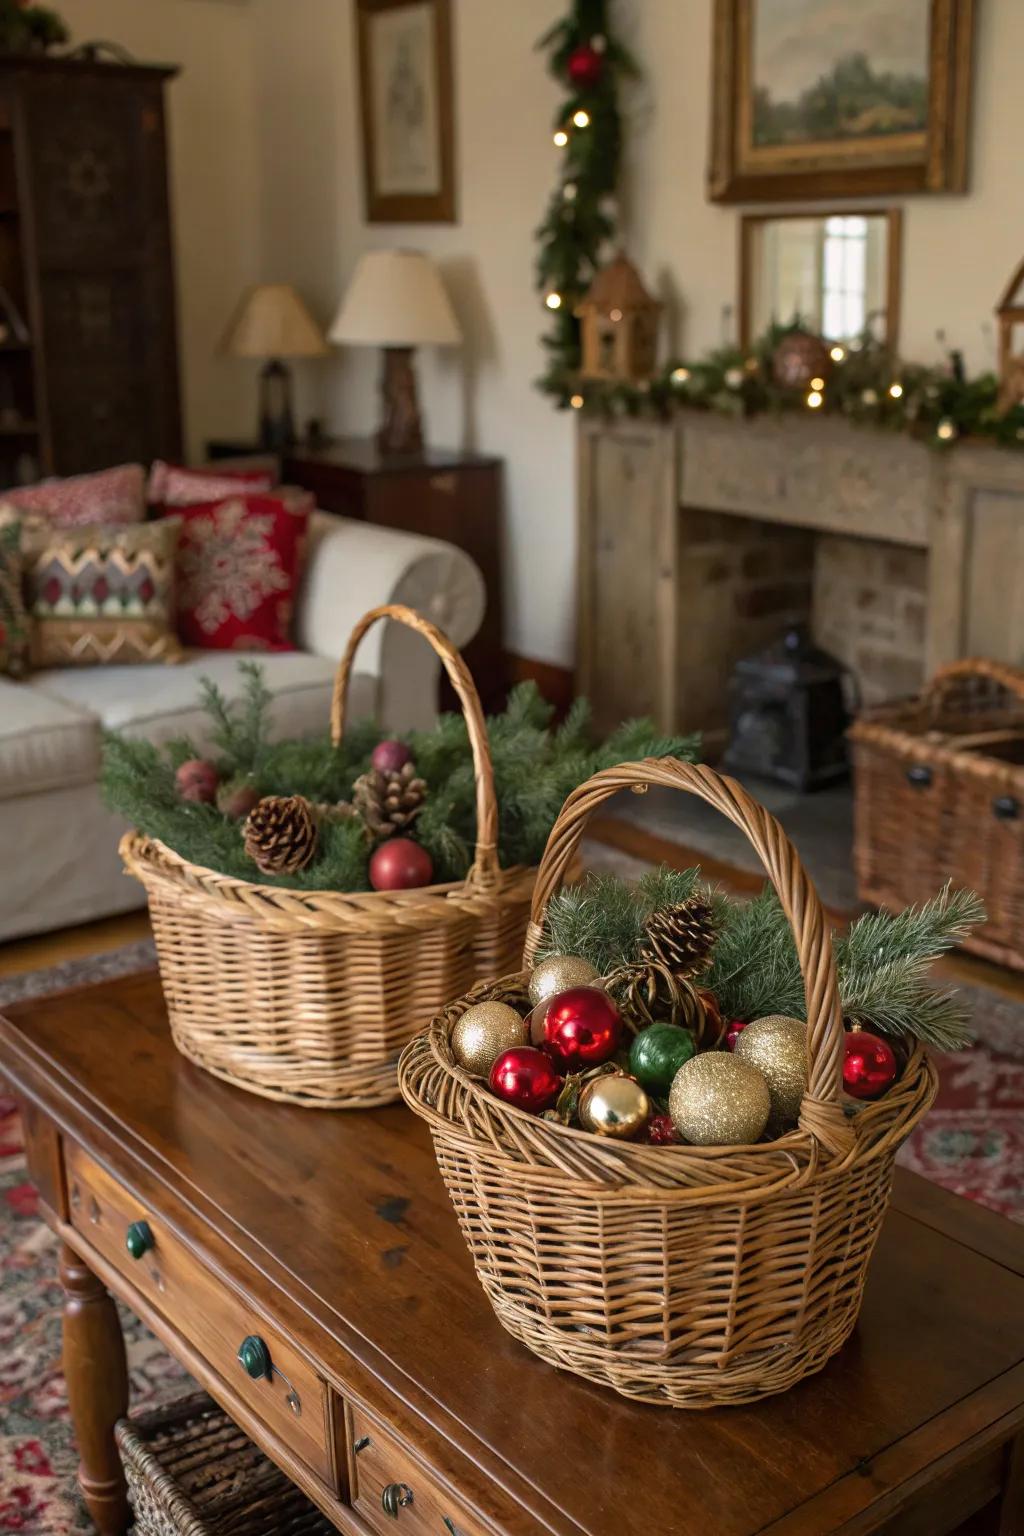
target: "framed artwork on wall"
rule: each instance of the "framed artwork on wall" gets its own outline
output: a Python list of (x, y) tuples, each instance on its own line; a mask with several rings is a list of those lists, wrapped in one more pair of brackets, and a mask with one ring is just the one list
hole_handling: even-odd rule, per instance
[(366, 218), (369, 223), (455, 221), (453, 77), (450, 0), (357, 0), (356, 10)]
[(805, 199), (914, 192), (963, 192), (966, 187), (974, 0), (714, 0), (715, 15), (709, 197), (721, 202)]

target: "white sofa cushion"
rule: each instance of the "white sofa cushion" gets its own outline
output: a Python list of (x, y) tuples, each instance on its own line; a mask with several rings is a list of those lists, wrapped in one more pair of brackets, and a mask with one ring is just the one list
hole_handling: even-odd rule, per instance
[(0, 801), (92, 782), (98, 773), (100, 754), (100, 726), (93, 712), (72, 702), (43, 694), (30, 685), (0, 678)]
[[(93, 711), (103, 726), (163, 745), (177, 736), (190, 736), (202, 750), (209, 744), (209, 720), (200, 703), (199, 679), (208, 675), (230, 700), (241, 696), (243, 681), (238, 662), (247, 658), (233, 651), (192, 652), (183, 664), (172, 666), (120, 666), (56, 669), (34, 674), (31, 688), (55, 704)], [(304, 652), (256, 653), (250, 658), (260, 664), (273, 699), (269, 713), (273, 736), (307, 735), (327, 730), (335, 666), (331, 661)], [(374, 711), (376, 690), (374, 678), (358, 674), (352, 679), (351, 717), (358, 718)]]

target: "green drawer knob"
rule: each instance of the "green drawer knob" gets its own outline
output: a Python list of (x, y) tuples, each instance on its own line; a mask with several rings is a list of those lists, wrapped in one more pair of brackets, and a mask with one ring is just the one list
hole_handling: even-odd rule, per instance
[(267, 1345), (259, 1336), (251, 1335), (244, 1340), (239, 1348), (237, 1358), (248, 1375), (255, 1380), (270, 1378), (272, 1371), (270, 1355)]
[(155, 1247), (155, 1238), (149, 1223), (143, 1219), (131, 1223), (126, 1230), (126, 1247), (129, 1254), (134, 1260), (141, 1260), (144, 1255)]

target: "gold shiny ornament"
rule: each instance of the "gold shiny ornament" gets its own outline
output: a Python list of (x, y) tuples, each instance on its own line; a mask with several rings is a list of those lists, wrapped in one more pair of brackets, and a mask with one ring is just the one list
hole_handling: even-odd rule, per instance
[(581, 1125), (587, 1130), (599, 1135), (623, 1139), (628, 1139), (638, 1134), (650, 1116), (651, 1106), (647, 1094), (635, 1079), (624, 1074), (614, 1073), (595, 1077), (583, 1087), (579, 1100), (578, 1114)]
[(713, 1051), (699, 1054), (682, 1065), (676, 1075), (669, 1094), (669, 1111), (675, 1127), (686, 1141), (699, 1146), (744, 1145), (756, 1143), (764, 1132), (771, 1107), (768, 1085), (761, 1073), (731, 1053)]
[(456, 1060), (468, 1073), (487, 1078), (495, 1060), (506, 1050), (529, 1043), (527, 1022), (510, 1005), (497, 1001), (486, 1001), (470, 1006), (457, 1021), (451, 1033), (451, 1049)]
[(595, 967), (581, 957), (573, 955), (551, 955), (534, 967), (529, 984), (530, 1002), (535, 1006), (564, 990), (576, 986), (589, 985), (597, 980), (598, 973)]
[(806, 1090), (808, 1077), (807, 1050), (807, 1025), (798, 1020), (784, 1015), (770, 1015), (750, 1022), (737, 1038), (734, 1055), (757, 1069), (767, 1081), (771, 1100), (769, 1127), (775, 1133), (794, 1127), (797, 1121), (801, 1101)]

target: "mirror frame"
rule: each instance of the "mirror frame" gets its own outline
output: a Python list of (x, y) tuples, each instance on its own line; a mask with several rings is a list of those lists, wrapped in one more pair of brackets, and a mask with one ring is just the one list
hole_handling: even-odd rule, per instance
[(832, 216), (848, 216), (885, 217), (887, 224), (886, 274), (885, 282), (886, 304), (886, 325), (883, 339), (886, 346), (895, 352), (898, 345), (902, 272), (902, 209), (897, 206), (840, 207), (788, 209), (742, 214), (739, 225), (739, 262), (738, 317), (739, 345), (747, 348), (758, 338), (751, 333), (751, 309), (753, 289), (753, 269), (755, 236), (759, 226), (779, 220), (804, 219), (822, 219)]

